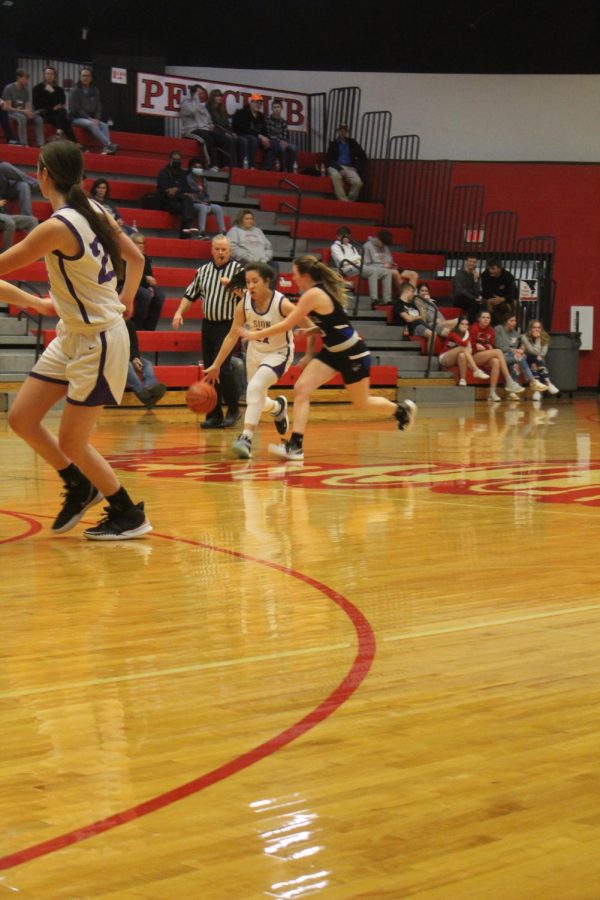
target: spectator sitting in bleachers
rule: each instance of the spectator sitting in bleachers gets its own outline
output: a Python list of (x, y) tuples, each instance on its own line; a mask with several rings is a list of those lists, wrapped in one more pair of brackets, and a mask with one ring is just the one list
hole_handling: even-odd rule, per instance
[(433, 331), (422, 316), (415, 300), (415, 290), (412, 284), (407, 282), (403, 286), (399, 298), (394, 300), (392, 310), (393, 308), (392, 322), (395, 324), (404, 325), (408, 330), (410, 336), (425, 337), (429, 343), (433, 337)]
[(126, 320), (126, 324), (129, 335), (130, 345), (130, 356), (126, 383), (143, 405), (148, 409), (152, 409), (164, 395), (166, 391), (166, 385), (158, 382), (151, 362), (140, 355), (136, 328), (133, 320)]
[(206, 93), (202, 85), (192, 85), (189, 89), (190, 97), (183, 100), (180, 107), (180, 116), (182, 125), (181, 132), (182, 137), (188, 137), (197, 140), (204, 150), (206, 157), (205, 164), (210, 167), (210, 171), (218, 171), (218, 166), (216, 165), (215, 144), (213, 133), (215, 127), (203, 98), (206, 99)]
[[(509, 314), (503, 324), (495, 326), (495, 345), (503, 351), (507, 365), (513, 379), (518, 382), (521, 373), (530, 388), (534, 391), (545, 390), (544, 385), (537, 381), (528, 364), (525, 351), (521, 345), (522, 337), (517, 325), (517, 318), (515, 314)], [(508, 399), (521, 399), (515, 394)]]
[(537, 383), (534, 390), (540, 393), (546, 389), (550, 395), (558, 394), (559, 390), (551, 381), (545, 358), (549, 347), (550, 339), (540, 320), (534, 319), (529, 322), (525, 333), (522, 337), (522, 345), (526, 354), (526, 359)]
[(342, 122), (338, 126), (336, 137), (329, 144), (326, 155), (327, 172), (332, 181), (334, 192), (338, 200), (349, 201), (357, 201), (363, 182), (360, 173), (367, 159), (365, 152), (358, 142), (349, 136), (349, 129), (347, 123)]
[(469, 319), (469, 323), (474, 323), (477, 319), (483, 305), (481, 294), (481, 283), (477, 266), (477, 257), (469, 254), (466, 258), (463, 268), (456, 273), (452, 281), (452, 296), (453, 304), (463, 310)]
[(489, 311), (483, 310), (479, 313), (478, 321), (470, 326), (470, 334), (473, 358), (479, 367), (485, 366), (490, 368), (490, 385), (489, 400), (495, 402), (502, 400), (496, 391), (500, 374), (503, 376), (507, 392), (517, 394), (524, 391), (524, 387), (511, 377), (503, 351), (495, 346), (495, 331), (491, 324), (491, 315)]
[(199, 239), (207, 239), (206, 230), (207, 213), (212, 212), (217, 220), (217, 234), (225, 233), (225, 224), (223, 211), (220, 205), (211, 202), (203, 175), (203, 170), (200, 157), (193, 157), (188, 164), (187, 180), (189, 189), (193, 197), (194, 207), (198, 214)]
[(138, 231), (131, 235), (131, 239), (136, 245), (144, 257), (144, 272), (134, 300), (134, 310), (131, 318), (137, 330), (144, 331), (152, 331), (156, 330), (160, 317), (161, 311), (165, 301), (165, 297), (154, 276), (151, 258), (145, 255), (145, 239), (143, 234)]
[(246, 139), (235, 134), (231, 126), (230, 118), (227, 114), (222, 91), (215, 89), (210, 92), (206, 106), (214, 126), (212, 134), (216, 145), (227, 155), (230, 167), (242, 167), (244, 157), (248, 155)]
[(7, 111), (5, 105), (5, 101), (0, 98), (0, 126), (4, 133), (6, 143), (12, 145), (20, 143), (14, 136)]
[(370, 236), (365, 244), (364, 263), (363, 267), (373, 265), (384, 268), (389, 271), (394, 292), (399, 295), (403, 285), (407, 282), (411, 284), (416, 288), (419, 277), (417, 271), (405, 269), (400, 272), (389, 248), (393, 242), (393, 236), (389, 230), (383, 229), (374, 236)]
[(25, 69), (19, 68), (16, 71), (16, 81), (8, 84), (3, 88), (2, 97), (4, 107), (10, 121), (15, 123), (17, 127), (19, 143), (27, 147), (28, 143), (27, 126), (31, 120), (34, 124), (37, 144), (40, 148), (44, 146), (43, 118), (33, 111), (29, 86), (29, 74)]
[(90, 189), (90, 196), (98, 202), (117, 222), (126, 234), (131, 235), (135, 233), (136, 229), (126, 224), (122, 218), (118, 210), (111, 203), (109, 184), (105, 178), (98, 178), (93, 183)]
[[(38, 220), (32, 215), (31, 198), (31, 188), (27, 181), (28, 177), (8, 163), (0, 163), (0, 230), (4, 232), (3, 249), (8, 249), (13, 243), (16, 229), (29, 232), (38, 224)], [(18, 201), (20, 209), (19, 213), (13, 215), (7, 211), (8, 203), (13, 200)]]
[(457, 384), (461, 386), (466, 386), (467, 367), (471, 369), (474, 375), (483, 380), (488, 380), (490, 376), (478, 367), (472, 355), (468, 317), (460, 316), (454, 329), (446, 336), (442, 350), (439, 356), (440, 365), (444, 368), (449, 368), (458, 364), (459, 372), (459, 378)]
[(232, 227), (226, 234), (231, 244), (231, 251), (233, 259), (243, 265), (252, 262), (261, 262), (268, 263), (274, 270), (277, 277), (279, 265), (273, 261), (273, 249), (271, 243), (260, 228), (256, 226), (253, 212), (248, 209), (242, 209), (238, 214)]
[(243, 164), (251, 168), (255, 168), (256, 157), (259, 146), (266, 151), (270, 146), (270, 141), (267, 135), (265, 115), (260, 109), (263, 99), (261, 94), (255, 93), (250, 96), (248, 104), (237, 110), (234, 114), (232, 120), (232, 125), (234, 132), (245, 139), (247, 144), (247, 153), (244, 159)]
[(487, 266), (481, 275), (481, 287), (482, 297), (492, 317), (492, 325), (501, 324), (508, 315), (516, 312), (517, 294), (517, 288), (514, 276), (502, 266), (500, 259), (492, 256), (487, 262)]
[(37, 179), (24, 172), (9, 162), (4, 161), (0, 161), (0, 192), (1, 196), (17, 200), (19, 204), (19, 211), (22, 215), (33, 216), (32, 208), (31, 190), (39, 191), (39, 185)]
[(57, 71), (53, 66), (47, 65), (44, 70), (44, 81), (34, 86), (32, 93), (33, 108), (43, 119), (46, 123), (53, 126), (58, 134), (62, 133), (70, 141), (77, 144), (77, 139), (71, 125), (67, 108), (65, 91), (57, 82)]
[(450, 320), (446, 320), (439, 308), (436, 302), (431, 296), (429, 286), (426, 282), (420, 282), (417, 287), (417, 294), (415, 298), (415, 303), (420, 313), (421, 317), (429, 328), (433, 329), (435, 324), (435, 331), (438, 336), (445, 337), (455, 328), (458, 322), (458, 318), (454, 318)]
[(80, 79), (70, 93), (69, 100), (69, 111), (72, 124), (89, 131), (92, 135), (102, 146), (102, 155), (115, 154), (118, 148), (111, 140), (109, 125), (102, 120), (102, 107), (100, 95), (98, 88), (92, 84), (92, 73), (90, 67), (83, 67), (80, 71)]
[(157, 186), (164, 208), (174, 214), (180, 214), (182, 219), (180, 233), (180, 237), (187, 238), (197, 235), (200, 230), (193, 224), (195, 215), (194, 201), (188, 186), (186, 173), (181, 170), (181, 154), (177, 151), (173, 151), (170, 155), (168, 165), (159, 171), (157, 182)]
[(266, 132), (270, 142), (270, 146), (266, 153), (263, 166), (264, 170), (272, 170), (278, 160), (281, 171), (294, 172), (297, 168), (297, 148), (290, 140), (287, 122), (282, 116), (282, 100), (275, 99), (272, 104), (271, 113), (266, 119)]
[(357, 276), (360, 272), (362, 260), (361, 252), (351, 239), (351, 230), (346, 226), (341, 226), (338, 228), (336, 240), (331, 246), (331, 254), (332, 268), (337, 269), (343, 278), (351, 278)]

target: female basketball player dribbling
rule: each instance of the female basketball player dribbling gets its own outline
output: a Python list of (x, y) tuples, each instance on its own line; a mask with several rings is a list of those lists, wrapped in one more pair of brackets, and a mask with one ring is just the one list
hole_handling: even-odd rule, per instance
[[(9, 426), (57, 471), (65, 485), (63, 506), (51, 528), (54, 533), (64, 533), (78, 523), (87, 509), (104, 498), (108, 501), (105, 518), (83, 533), (91, 540), (117, 540), (137, 538), (151, 530), (142, 503), (134, 504), (108, 463), (89, 442), (103, 403), (119, 403), (124, 390), (129, 358), (129, 342), (123, 312), (129, 313), (143, 270), (143, 256), (110, 216), (106, 215), (82, 190), (83, 158), (79, 149), (68, 141), (58, 141), (47, 145), (39, 154), (38, 179), (42, 193), (50, 202), (54, 213), (21, 242), (0, 255), (0, 275), (45, 257), (52, 301), (38, 301), (0, 282), (0, 297), (23, 306), (31, 305), (47, 313), (55, 308), (60, 318), (55, 339), (48, 346), (21, 387), (9, 414)], [(65, 397), (67, 401), (60, 423), (58, 439), (41, 424), (53, 404)], [(121, 297), (116, 293), (116, 275), (124, 258), (128, 264)]]
[(416, 405), (411, 400), (395, 403), (383, 397), (372, 395), (369, 390), (370, 352), (349, 321), (345, 311), (345, 286), (342, 277), (309, 254), (294, 259), (293, 272), (301, 296), (294, 310), (281, 322), (265, 330), (244, 332), (244, 337), (251, 341), (268, 338), (291, 329), (308, 316), (322, 336), (323, 347), (317, 355), (303, 362), (304, 370), (295, 385), (292, 433), (290, 440), (278, 445), (270, 445), (270, 451), (281, 458), (300, 460), (304, 458), (303, 439), (309, 416), (311, 395), (318, 387), (331, 379), (337, 372), (341, 374), (353, 406), (360, 410), (380, 412), (382, 416), (395, 416), (399, 430), (408, 430), (416, 418)]
[[(246, 394), (247, 405), (242, 432), (231, 446), (233, 455), (241, 459), (250, 459), (252, 455), (252, 440), (262, 412), (270, 412), (278, 433), (284, 435), (288, 427), (286, 398), (282, 396), (272, 399), (268, 397), (268, 391), (289, 367), (293, 359), (294, 345), (291, 335), (281, 333), (276, 339), (267, 339), (253, 344), (246, 354), (246, 371), (248, 382)], [(221, 365), (237, 343), (246, 323), (259, 330), (259, 334), (273, 323), (283, 321), (286, 315), (294, 309), (292, 303), (280, 293), (270, 287), (275, 273), (266, 263), (254, 262), (232, 279), (228, 287), (240, 300), (235, 310), (232, 326), (225, 338), (212, 366), (205, 371), (205, 379), (210, 382), (218, 380)]]

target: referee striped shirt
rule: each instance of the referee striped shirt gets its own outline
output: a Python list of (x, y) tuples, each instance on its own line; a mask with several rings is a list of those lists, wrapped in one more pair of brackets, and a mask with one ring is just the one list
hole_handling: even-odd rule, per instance
[(195, 301), (201, 297), (203, 299), (204, 317), (209, 320), (215, 321), (232, 320), (238, 301), (234, 295), (226, 291), (220, 279), (224, 277), (230, 279), (243, 268), (237, 261), (231, 260), (223, 266), (217, 267), (213, 259), (199, 268), (192, 283), (188, 286), (184, 294), (184, 300)]

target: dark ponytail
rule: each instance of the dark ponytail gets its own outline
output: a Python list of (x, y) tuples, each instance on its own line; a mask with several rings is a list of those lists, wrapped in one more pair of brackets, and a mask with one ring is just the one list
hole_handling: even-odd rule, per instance
[(46, 169), (56, 188), (65, 198), (67, 205), (73, 208), (84, 217), (110, 257), (117, 277), (122, 274), (123, 264), (117, 235), (104, 214), (95, 211), (82, 187), (84, 175), (83, 156), (78, 147), (69, 141), (57, 141), (46, 145), (40, 153), (38, 160), (38, 169)]

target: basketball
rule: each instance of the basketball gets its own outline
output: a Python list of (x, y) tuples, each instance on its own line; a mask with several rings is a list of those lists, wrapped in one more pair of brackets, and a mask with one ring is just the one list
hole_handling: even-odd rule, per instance
[(211, 412), (215, 408), (217, 401), (217, 394), (213, 385), (205, 381), (198, 381), (190, 386), (186, 393), (186, 403), (189, 409), (198, 414)]

